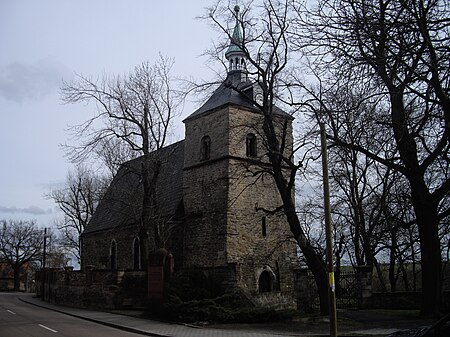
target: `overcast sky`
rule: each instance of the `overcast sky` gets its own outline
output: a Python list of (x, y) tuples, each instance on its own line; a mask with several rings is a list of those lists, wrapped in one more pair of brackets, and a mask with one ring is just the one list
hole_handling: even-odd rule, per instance
[[(39, 226), (49, 226), (57, 214), (53, 202), (42, 197), (51, 187), (63, 183), (70, 166), (59, 146), (68, 140), (67, 126), (77, 124), (86, 119), (94, 107), (61, 104), (59, 89), (62, 80), (70, 80), (76, 72), (85, 75), (124, 74), (140, 63), (147, 60), (153, 63), (160, 53), (175, 58), (174, 75), (182, 77), (192, 76), (206, 78), (211, 75), (205, 64), (208, 60), (200, 55), (211, 45), (211, 41), (218, 38), (218, 34), (206, 22), (195, 18), (205, 13), (204, 9), (210, 1), (202, 0), (169, 0), (163, 1), (131, 0), (0, 0), (0, 219), (36, 219)], [(184, 117), (191, 113), (197, 105), (187, 103), (183, 112)]]

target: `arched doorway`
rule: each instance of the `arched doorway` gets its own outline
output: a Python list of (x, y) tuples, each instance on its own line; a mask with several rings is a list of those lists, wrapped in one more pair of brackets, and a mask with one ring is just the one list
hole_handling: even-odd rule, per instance
[(269, 271), (265, 270), (263, 271), (262, 271), (259, 277), (258, 284), (258, 289), (260, 293), (269, 292), (271, 292), (273, 289), (273, 277)]

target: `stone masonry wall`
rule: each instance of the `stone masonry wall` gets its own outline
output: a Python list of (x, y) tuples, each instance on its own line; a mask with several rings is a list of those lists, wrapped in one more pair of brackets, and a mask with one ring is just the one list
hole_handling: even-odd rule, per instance
[(129, 307), (145, 307), (147, 296), (147, 275), (146, 271), (100, 270), (92, 270), (90, 269), (85, 272), (64, 270), (46, 270), (44, 279), (44, 273), (40, 271), (36, 273), (37, 287), (37, 295), (52, 303), (74, 307), (94, 309), (113, 309)]
[(93, 266), (98, 269), (111, 269), (111, 251), (110, 249), (112, 240), (115, 240), (116, 244), (116, 269), (133, 269), (133, 244), (134, 240), (137, 236), (137, 227), (133, 226), (129, 226), (116, 229), (91, 233), (83, 235), (82, 240), (82, 264), (81, 269), (84, 270), (88, 266)]
[[(258, 282), (260, 274), (265, 270), (269, 271), (274, 279), (273, 289), (292, 293), (294, 283), (293, 262), (296, 256), (296, 246), (294, 241), (288, 240), (290, 233), (284, 214), (270, 215), (256, 208), (260, 207), (271, 211), (282, 204), (276, 187), (270, 175), (260, 175), (261, 166), (254, 164), (262, 162), (268, 163), (267, 151), (263, 140), (262, 131), (263, 116), (253, 111), (248, 111), (231, 106), (186, 122), (184, 193), (185, 210), (187, 219), (185, 237), (185, 258), (188, 264), (209, 267), (236, 264), (236, 280), (239, 286), (254, 294), (258, 293)], [(211, 152), (210, 159), (204, 162), (200, 161), (201, 138), (207, 135), (211, 138)], [(257, 157), (248, 158), (246, 151), (246, 138), (249, 133), (253, 133), (257, 140)], [(291, 126), (289, 122), (288, 135), (288, 149), (292, 147)], [(262, 220), (264, 216), (266, 227), (266, 235), (262, 235)]]
[[(183, 257), (185, 266), (217, 267), (226, 265), (225, 246), (225, 240), (226, 216), (228, 183), (227, 178), (227, 163), (226, 159), (228, 144), (228, 120), (226, 108), (192, 120), (186, 121), (185, 156), (183, 182), (183, 198), (185, 213), (184, 251)], [(201, 160), (201, 139), (205, 136), (209, 136), (211, 140), (211, 146), (209, 159)]]
[[(230, 108), (230, 153), (233, 157), (230, 161), (229, 169), (228, 224), (227, 249), (228, 262), (239, 263), (241, 271), (239, 281), (240, 285), (251, 292), (257, 293), (258, 289), (258, 280), (262, 271), (267, 270), (274, 276), (279, 290), (286, 292), (293, 292), (294, 284), (293, 264), (296, 260), (296, 245), (283, 212), (272, 215), (257, 208), (272, 210), (282, 205), (278, 190), (271, 175), (261, 173), (265, 167), (260, 163), (268, 163), (267, 151), (264, 141), (262, 128), (263, 116), (254, 112)], [(257, 144), (257, 158), (248, 158), (246, 152), (246, 137), (248, 133), (256, 134)], [(292, 148), (292, 141), (291, 124), (289, 123), (287, 144), (290, 152)], [(265, 222), (265, 233), (261, 230)]]

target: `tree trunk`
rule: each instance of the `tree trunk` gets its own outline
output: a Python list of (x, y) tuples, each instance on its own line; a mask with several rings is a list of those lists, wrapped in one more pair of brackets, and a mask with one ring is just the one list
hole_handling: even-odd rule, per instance
[(14, 291), (20, 291), (20, 269), (21, 269), (19, 265), (12, 265), (12, 267), (14, 275)]
[(416, 257), (414, 247), (413, 231), (412, 231), (410, 227), (409, 232), (409, 233), (411, 248), (412, 269), (413, 285), (413, 291), (417, 291), (416, 272)]
[[(433, 316), (438, 314), (441, 303), (441, 261), (440, 242), (438, 234), (438, 227), (439, 223), (437, 215), (438, 211), (437, 206), (430, 202), (431, 197), (427, 197), (425, 193), (421, 198), (429, 200), (415, 201), (419, 196), (414, 196), (417, 193), (413, 193), (413, 204), (416, 214), (418, 224), (420, 241), (421, 253), (422, 279), (422, 302), (421, 311), (423, 316)], [(416, 208), (416, 202), (420, 207)]]
[(438, 203), (432, 197), (425, 182), (424, 169), (419, 164), (417, 152), (417, 144), (407, 128), (406, 111), (403, 102), (403, 94), (401, 89), (391, 90), (391, 113), (393, 125), (394, 135), (402, 161), (406, 169), (405, 175), (409, 182), (411, 189), (412, 204), (415, 213), (419, 231), (421, 254), (422, 276), (422, 300), (421, 313), (425, 316), (438, 315), (441, 299), (441, 263), (440, 242), (438, 232)]
[(145, 227), (141, 224), (141, 227), (139, 231), (140, 256), (140, 260), (141, 268), (145, 270), (148, 268), (149, 245), (148, 241), (149, 241), (148, 233)]
[(141, 214), (139, 233), (140, 237), (140, 248), (141, 264), (144, 269), (148, 267), (149, 245), (150, 221), (151, 213), (150, 215), (151, 205), (151, 192), (150, 183), (149, 160), (148, 155), (144, 155), (140, 175), (141, 173), (141, 177), (143, 186), (143, 196)]
[(291, 230), (306, 260), (308, 268), (310, 269), (313, 274), (318, 291), (320, 304), (320, 315), (328, 315), (330, 311), (328, 278), (324, 263), (310, 244), (299, 222), (291, 192), (286, 186), (286, 182), (283, 175), (281, 167), (274, 164), (274, 178), (282, 199), (284, 212), (286, 216)]
[(320, 315), (324, 316), (329, 315), (330, 311), (329, 294), (328, 279), (326, 271), (323, 262), (317, 255), (312, 246), (308, 243), (305, 245), (300, 246), (301, 250), (304, 255), (307, 262), (308, 267), (314, 275), (315, 282), (318, 290), (320, 307)]
[(143, 268), (147, 268), (148, 262), (148, 258), (150, 251), (150, 244), (149, 240), (153, 238), (154, 245), (153, 249), (161, 248), (161, 239), (157, 227), (158, 221), (157, 217), (156, 192), (156, 184), (160, 171), (161, 161), (157, 158), (152, 158), (150, 154), (145, 155), (143, 160), (140, 175), (141, 173), (143, 188), (143, 197), (141, 215), (141, 222), (139, 231), (140, 235), (141, 251), (141, 263)]
[(391, 292), (395, 292), (396, 290), (396, 286), (397, 280), (395, 268), (396, 264), (396, 260), (395, 251), (397, 248), (397, 239), (396, 235), (398, 234), (396, 232), (393, 228), (390, 232), (391, 238), (390, 254), (389, 265), (389, 276), (390, 288)]
[(405, 291), (408, 292), (410, 291), (409, 279), (408, 277), (407, 270), (404, 263), (403, 264), (403, 260), (401, 264), (401, 269), (404, 285)]

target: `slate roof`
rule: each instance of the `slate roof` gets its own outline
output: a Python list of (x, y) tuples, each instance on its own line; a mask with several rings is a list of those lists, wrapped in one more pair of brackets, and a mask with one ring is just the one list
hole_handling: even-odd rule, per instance
[[(257, 83), (249, 80), (241, 81), (242, 71), (231, 71), (223, 83), (218, 87), (212, 95), (202, 106), (187, 117), (184, 121), (197, 118), (201, 115), (226, 105), (236, 105), (256, 111), (259, 111), (258, 107), (253, 103), (253, 88)], [(273, 110), (274, 114), (290, 119), (293, 119), (293, 117), (274, 105)], [(244, 93), (242, 93), (233, 88), (236, 87)]]
[[(104, 196), (100, 202), (90, 221), (84, 230), (83, 234), (106, 230), (118, 227), (136, 224), (140, 215), (142, 204), (143, 189), (138, 172), (143, 159), (143, 156), (123, 164), (113, 179)], [(160, 172), (156, 182), (156, 202), (160, 216), (167, 218), (173, 217), (182, 203), (182, 172), (184, 161), (184, 141), (180, 141), (152, 153), (151, 156), (157, 156), (161, 162)]]

